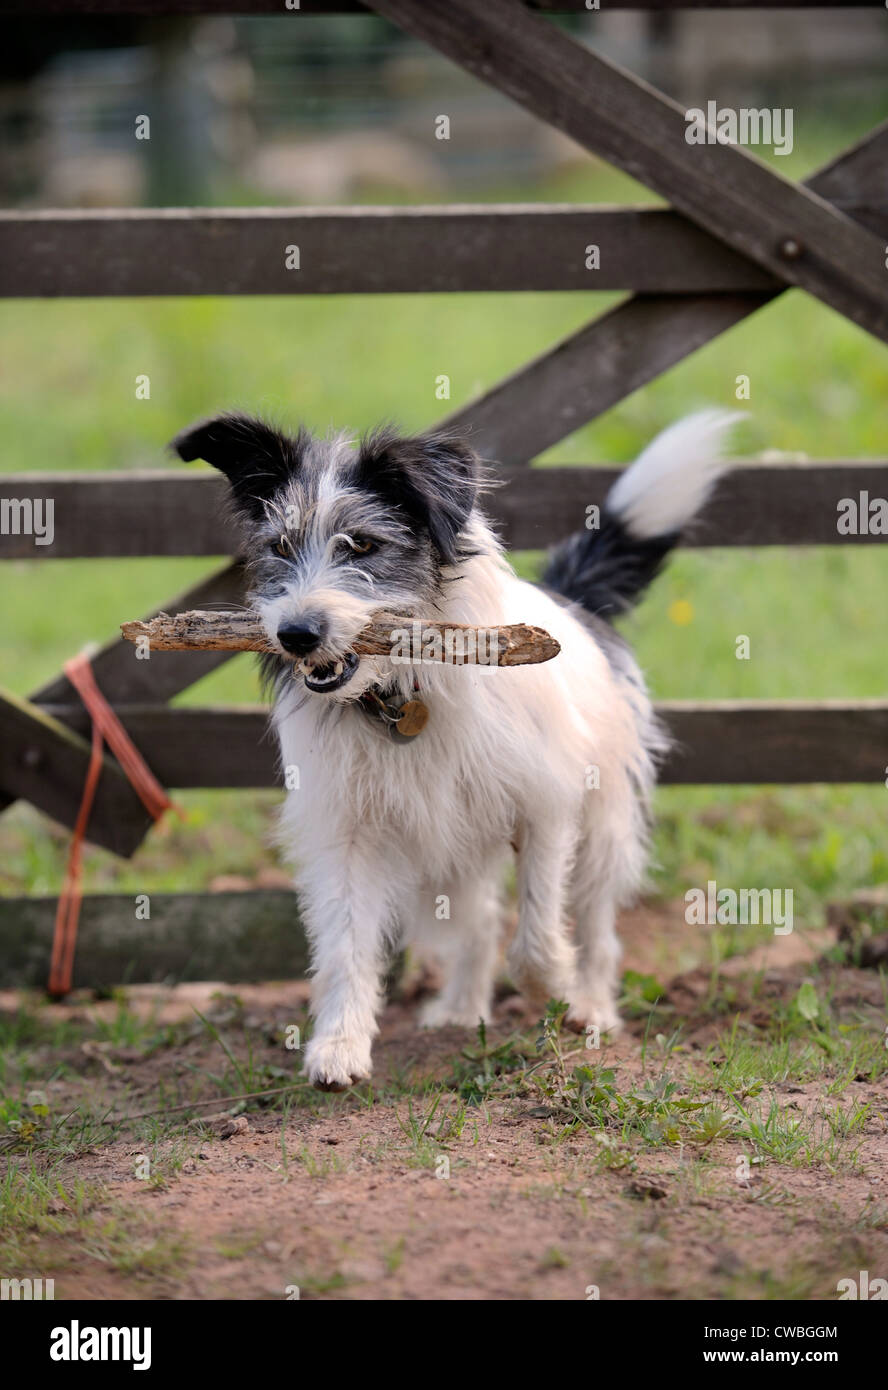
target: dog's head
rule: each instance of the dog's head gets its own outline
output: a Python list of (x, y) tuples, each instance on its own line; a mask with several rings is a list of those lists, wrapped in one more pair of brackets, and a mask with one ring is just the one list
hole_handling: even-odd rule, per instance
[(184, 460), (204, 459), (225, 474), (243, 531), (251, 597), (270, 639), (282, 653), (297, 658), (308, 691), (354, 699), (386, 673), (384, 659), (357, 660), (351, 645), (373, 612), (383, 609), (409, 616), (429, 611), (439, 597), (449, 569), (468, 553), (463, 534), (475, 503), (479, 482), (478, 458), (461, 440), (439, 433), (405, 438), (390, 429), (375, 431), (355, 448), (343, 437), (322, 441), (303, 431), (292, 437), (259, 420), (230, 413), (195, 425), (178, 435), (172, 446)]

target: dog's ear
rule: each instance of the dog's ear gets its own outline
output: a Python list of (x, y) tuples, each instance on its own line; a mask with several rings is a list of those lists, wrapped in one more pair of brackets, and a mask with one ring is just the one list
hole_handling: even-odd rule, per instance
[(170, 446), (186, 463), (201, 458), (218, 469), (228, 478), (236, 505), (249, 516), (258, 519), (264, 515), (264, 503), (298, 470), (306, 441), (303, 433), (294, 439), (258, 419), (241, 414), (229, 413), (193, 424), (175, 437)]
[(480, 468), (478, 457), (461, 438), (440, 432), (404, 438), (388, 428), (366, 436), (357, 455), (357, 485), (378, 493), (389, 505), (395, 505), (413, 521), (426, 528), (436, 549), (446, 563), (457, 559), (457, 539), (474, 506), (479, 488)]

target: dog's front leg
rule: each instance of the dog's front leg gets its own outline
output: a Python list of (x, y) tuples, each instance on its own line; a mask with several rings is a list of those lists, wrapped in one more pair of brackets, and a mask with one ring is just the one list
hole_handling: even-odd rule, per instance
[(323, 1089), (340, 1090), (369, 1076), (371, 1069), (371, 1043), (378, 1029), (377, 1016), (383, 999), (381, 986), (386, 932), (390, 922), (391, 882), (378, 848), (363, 843), (355, 835), (334, 851), (316, 856), (310, 870), (299, 876), (300, 900), (311, 947), (313, 1035), (306, 1046), (304, 1071), (313, 1084)]

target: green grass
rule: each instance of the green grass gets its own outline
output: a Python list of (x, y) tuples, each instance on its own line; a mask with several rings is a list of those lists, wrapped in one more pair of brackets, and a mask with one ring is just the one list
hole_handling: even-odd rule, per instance
[[(159, 1278), (182, 1268), (186, 1253), (180, 1240), (160, 1227), (150, 1212), (131, 1205), (126, 1207), (113, 1201), (108, 1190), (97, 1184), (86, 1184), (75, 1177), (62, 1179), (56, 1170), (41, 1171), (32, 1165), (9, 1168), (0, 1184), (0, 1255), (4, 1269), (38, 1267), (51, 1261), (60, 1274), (70, 1267), (80, 1268), (84, 1259), (92, 1259), (122, 1274), (138, 1278)], [(72, 1253), (59, 1262), (59, 1241), (65, 1238)]]

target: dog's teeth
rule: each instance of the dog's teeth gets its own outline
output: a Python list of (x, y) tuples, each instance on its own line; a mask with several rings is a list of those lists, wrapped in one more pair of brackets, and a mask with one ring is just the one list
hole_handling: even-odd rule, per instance
[(342, 674), (343, 670), (343, 661), (339, 661), (334, 664), (333, 673), (334, 677), (337, 677)]

